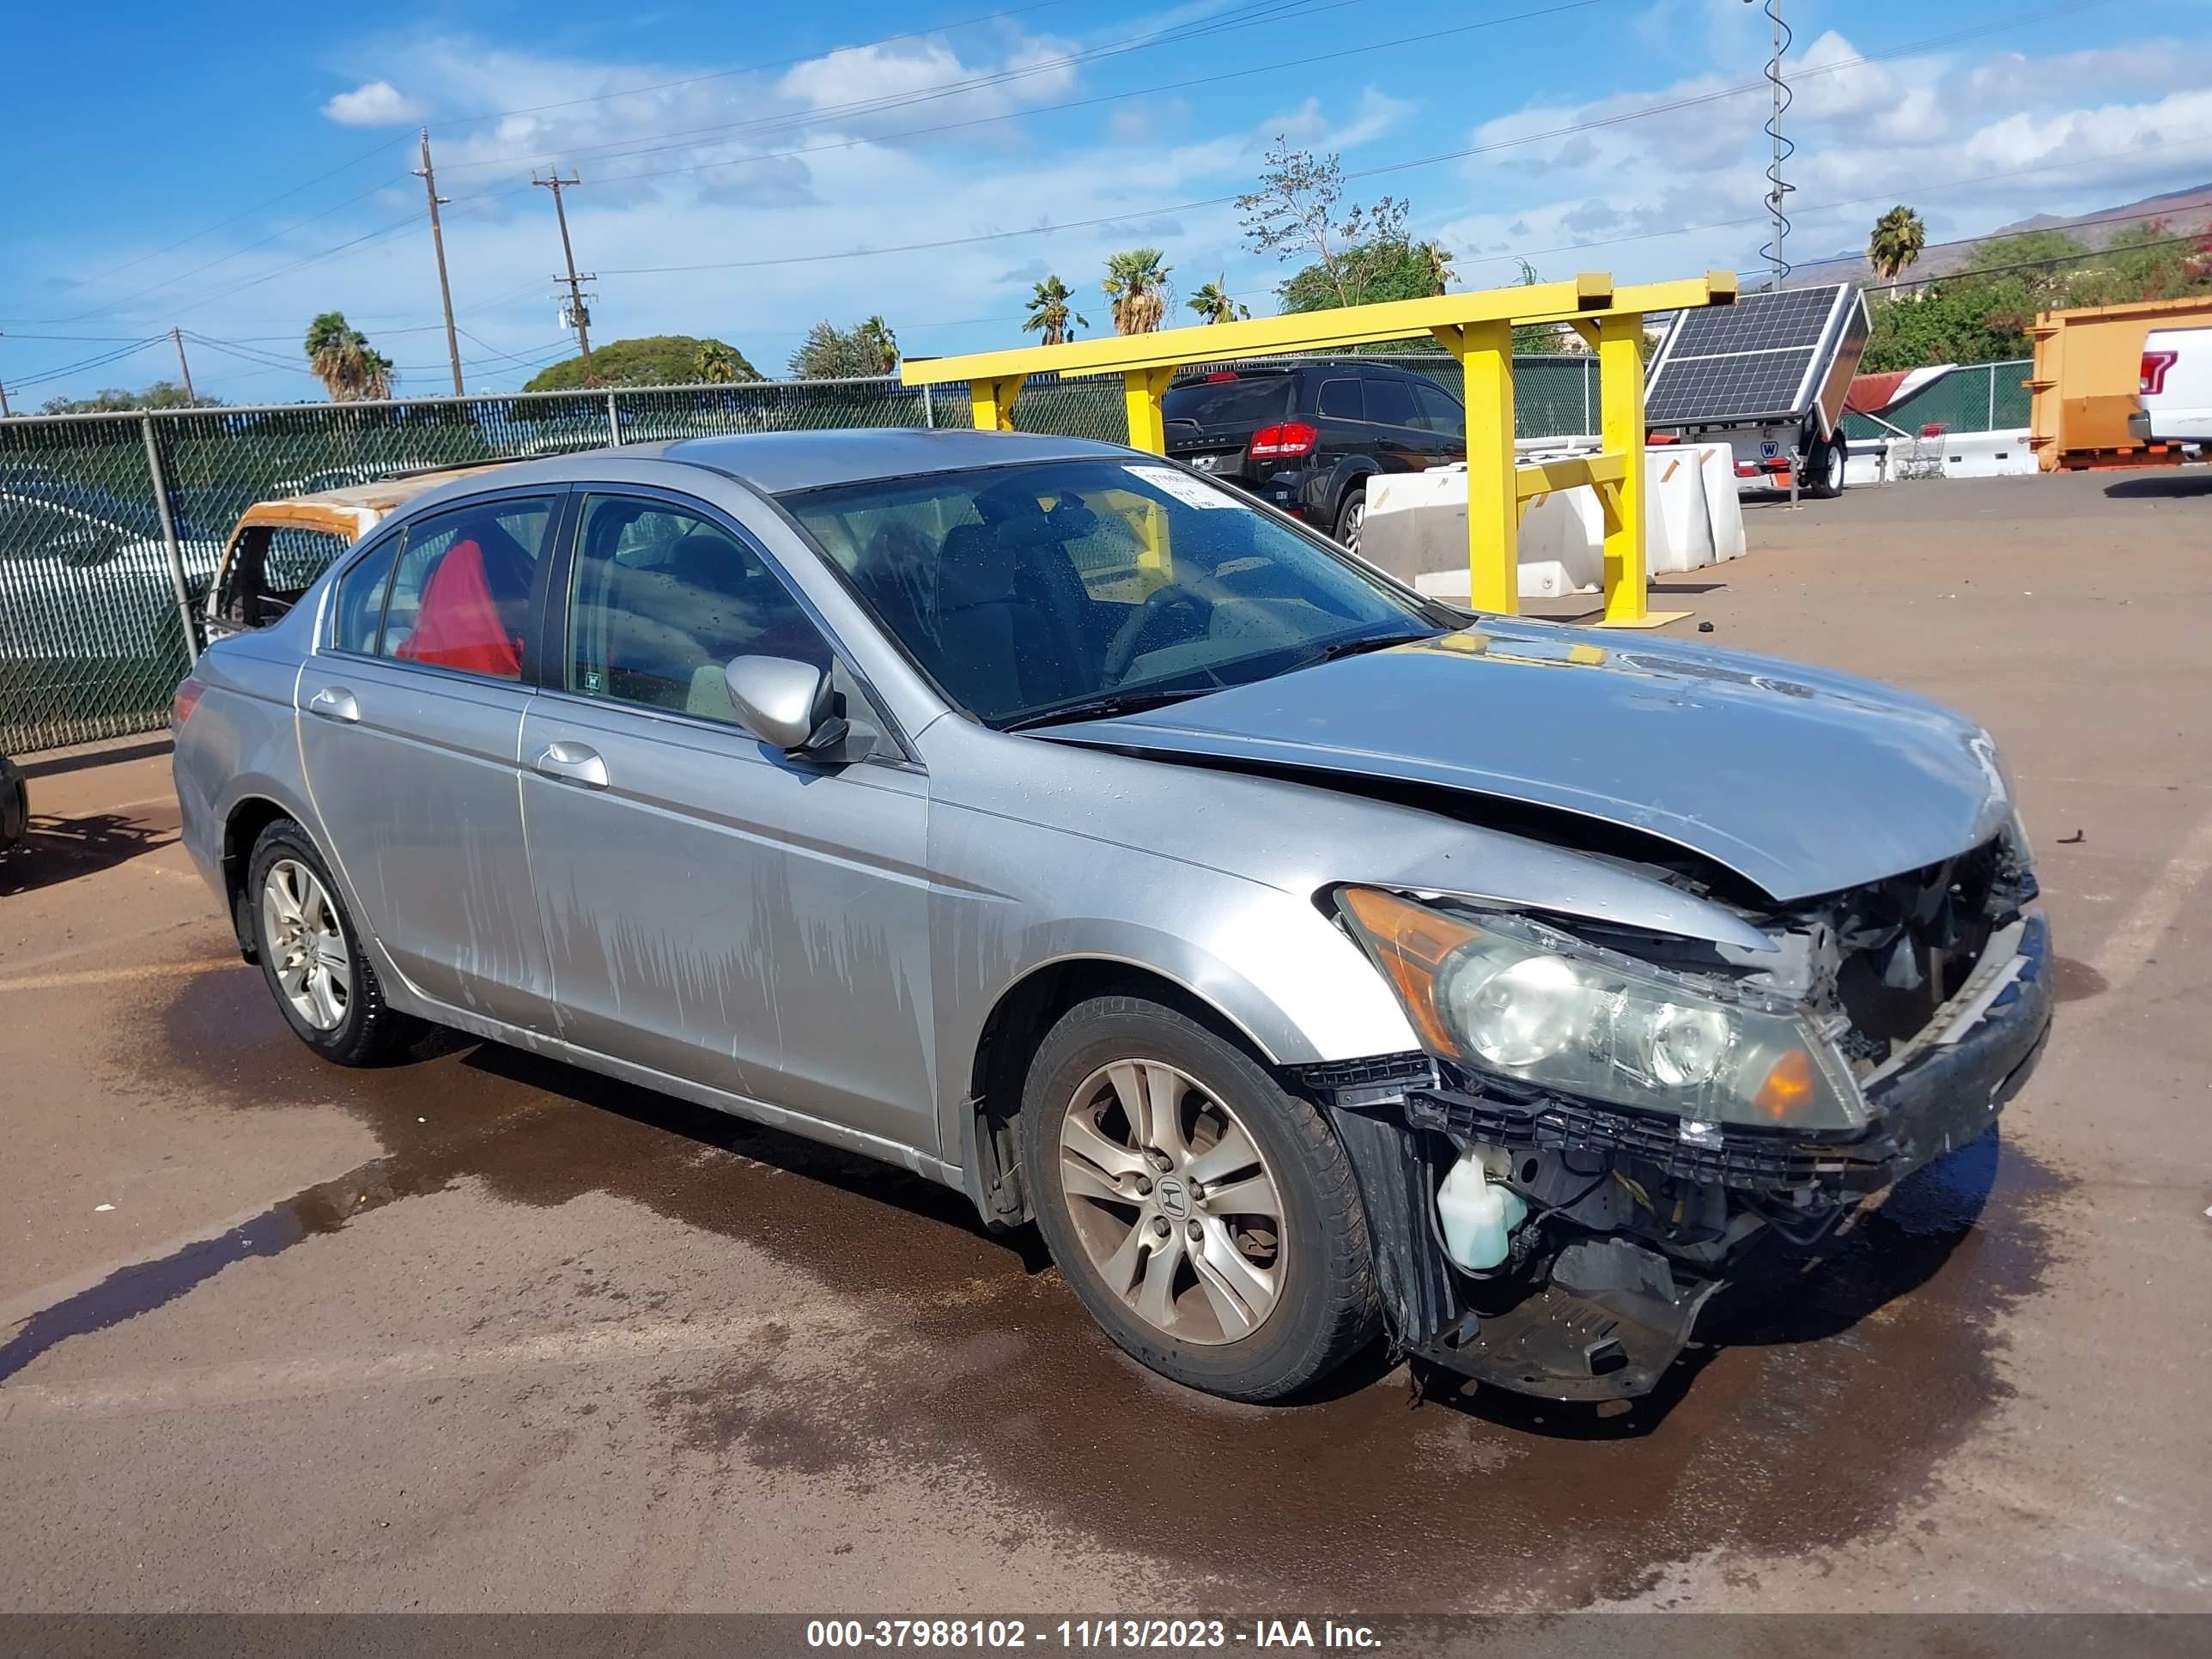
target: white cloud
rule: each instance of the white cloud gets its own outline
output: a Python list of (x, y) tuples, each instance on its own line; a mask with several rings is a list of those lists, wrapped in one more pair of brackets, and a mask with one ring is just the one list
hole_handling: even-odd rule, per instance
[(397, 125), (420, 120), (427, 112), (424, 104), (401, 93), (387, 81), (376, 80), (332, 97), (323, 106), (322, 113), (332, 122), (349, 126), (376, 126)]
[(839, 49), (793, 67), (780, 79), (778, 91), (826, 118), (851, 120), (870, 113), (886, 100), (912, 100), (923, 121), (963, 119), (1044, 100), (1070, 90), (1077, 80), (1067, 43), (1032, 35), (1015, 41), (999, 66), (965, 64), (948, 44), (938, 37)]
[(1279, 135), (1298, 146), (1341, 152), (1371, 142), (1403, 121), (1419, 107), (1416, 102), (1388, 95), (1371, 85), (1363, 88), (1356, 111), (1351, 118), (1340, 124), (1328, 115), (1319, 97), (1308, 97), (1291, 111), (1268, 117), (1259, 124), (1257, 130), (1270, 137)]
[(1978, 105), (2021, 103), (2049, 97), (2077, 98), (2090, 89), (2136, 88), (2150, 90), (2183, 90), (2203, 81), (2203, 43), (2162, 40), (2124, 46), (2093, 48), (2035, 61), (2019, 52), (2006, 52), (1974, 67), (1963, 76), (1965, 94)]

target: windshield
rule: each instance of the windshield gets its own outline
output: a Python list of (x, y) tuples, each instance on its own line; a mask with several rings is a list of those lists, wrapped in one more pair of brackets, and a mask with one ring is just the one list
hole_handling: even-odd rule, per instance
[(1314, 540), (1261, 514), (1239, 495), (1162, 462), (1077, 459), (882, 480), (792, 494), (781, 498), (890, 633), (950, 700), (994, 726), (1041, 723), (1057, 712), (1102, 714), (1268, 678), (1358, 648), (1445, 632), (1440, 614)]

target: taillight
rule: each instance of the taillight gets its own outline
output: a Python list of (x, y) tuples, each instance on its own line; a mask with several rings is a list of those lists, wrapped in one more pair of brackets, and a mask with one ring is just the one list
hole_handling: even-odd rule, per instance
[(1255, 433), (1249, 446), (1249, 454), (1254, 457), (1297, 457), (1311, 453), (1317, 444), (1317, 428), (1302, 422), (1290, 422), (1264, 428)]
[(2140, 392), (2143, 395), (2155, 395), (2162, 393), (2166, 374), (2178, 359), (2179, 352), (2171, 350), (2159, 351), (2146, 350), (2142, 354), (2140, 364)]
[(180, 728), (192, 714), (206, 688), (204, 683), (195, 678), (187, 676), (178, 686), (173, 693), (171, 721), (173, 729)]
[(1218, 371), (1206, 374), (1206, 379), (1208, 383), (1234, 382), (1238, 380), (1238, 376), (1234, 371)]

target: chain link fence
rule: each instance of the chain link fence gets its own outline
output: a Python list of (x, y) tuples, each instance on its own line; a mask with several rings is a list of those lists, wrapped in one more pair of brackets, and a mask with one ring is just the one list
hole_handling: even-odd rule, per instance
[[(967, 427), (968, 401), (958, 387), (911, 388), (886, 379), (620, 389), (350, 404), (307, 404), (0, 420), (0, 751), (18, 753), (158, 728), (188, 659), (182, 608), (161, 514), (165, 493), (182, 567), (185, 604), (198, 609), (230, 526), (252, 503), (458, 463), (573, 453), (608, 445), (731, 434), (864, 427)], [(1587, 354), (1516, 358), (1515, 387), (1519, 436), (1594, 433), (1599, 418), (1597, 365)], [(1112, 376), (1033, 379), (1014, 407), (1018, 429), (1121, 442), (1127, 438), (1121, 384)], [(1962, 369), (1905, 406), (1917, 423), (1941, 419), (1954, 432), (2026, 423), (2025, 363)], [(1444, 353), (1396, 351), (1387, 360), (1458, 391), (1459, 367)]]
[(1896, 436), (1898, 430), (1914, 436), (1934, 426), (1948, 434), (2022, 429), (2030, 426), (2031, 394), (2025, 383), (2032, 376), (2032, 358), (1957, 367), (1907, 399), (1884, 410), (1880, 422), (1863, 416), (1847, 416), (1843, 426), (1846, 438), (1854, 442)]

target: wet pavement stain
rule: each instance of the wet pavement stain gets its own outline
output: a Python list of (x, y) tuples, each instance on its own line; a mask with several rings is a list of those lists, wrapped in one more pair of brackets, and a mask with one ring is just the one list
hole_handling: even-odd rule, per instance
[(2089, 963), (2062, 957), (2054, 960), (2053, 992), (2055, 1000), (2061, 1003), (2086, 1000), (2103, 994), (2110, 988), (2106, 978)]
[(388, 1150), (375, 1166), (395, 1197), (472, 1178), (501, 1201), (555, 1206), (589, 1190), (631, 1199), (677, 1222), (758, 1246), (830, 1290), (880, 1311), (886, 1350), (856, 1352), (832, 1383), (787, 1368), (775, 1343), (732, 1356), (711, 1377), (671, 1376), (654, 1396), (685, 1456), (709, 1471), (720, 1457), (864, 1486), (888, 1468), (988, 1480), (1112, 1547), (1141, 1547), (1240, 1600), (1288, 1594), (1370, 1609), (1577, 1605), (1648, 1588), (1667, 1566), (1713, 1547), (1817, 1553), (1884, 1528), (2004, 1397), (1999, 1317), (2039, 1285), (2057, 1237), (2046, 1216), (2066, 1183), (1992, 1134), (1919, 1173), (1867, 1215), (1838, 1255), (1756, 1305), (1714, 1304), (1695, 1349), (1653, 1398), (1618, 1416), (1491, 1392), (1413, 1406), (1403, 1371), (1356, 1370), (1333, 1397), (1292, 1407), (1240, 1407), (1177, 1389), (1121, 1358), (1059, 1284), (1032, 1234), (988, 1235), (962, 1196), (896, 1170), (498, 1046), (433, 1041), (422, 1058), (378, 1072), (336, 1073), (292, 1041), (254, 973), (227, 969), (189, 982), (131, 1066), (191, 1073), (216, 1101), (251, 1112), (328, 1100), (362, 1118)]

